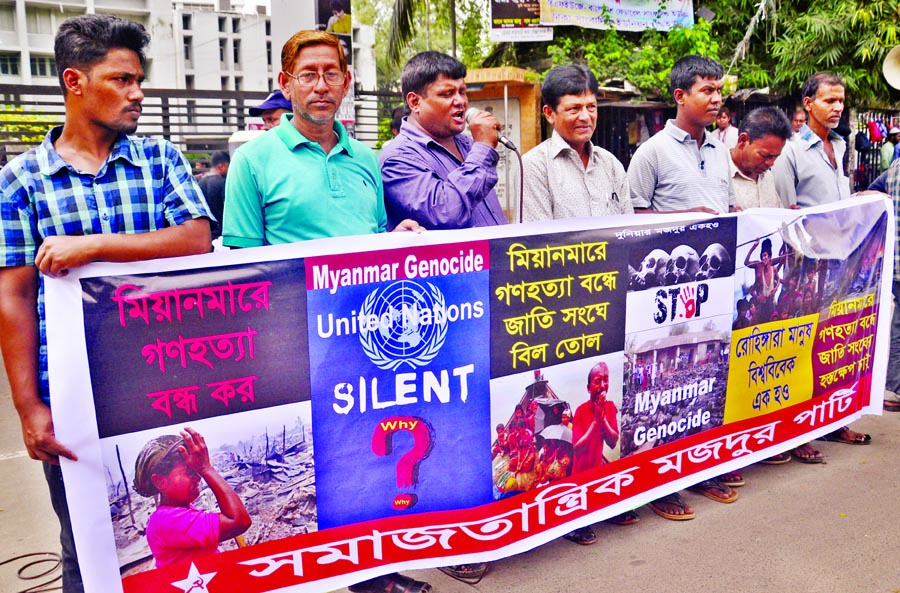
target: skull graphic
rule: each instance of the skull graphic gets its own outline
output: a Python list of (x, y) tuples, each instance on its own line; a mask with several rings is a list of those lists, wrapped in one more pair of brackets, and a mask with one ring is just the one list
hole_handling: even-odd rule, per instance
[(699, 268), (699, 258), (697, 252), (691, 247), (687, 245), (681, 245), (673, 249), (666, 268), (665, 280), (666, 285), (672, 285), (686, 282), (690, 282), (694, 280)]
[(708, 246), (700, 258), (699, 263), (700, 268), (696, 276), (696, 280), (701, 280), (724, 277), (730, 276), (734, 271), (730, 255), (722, 245), (718, 243), (713, 243)]
[(643, 259), (640, 269), (636, 271), (632, 281), (632, 289), (642, 289), (656, 287), (664, 284), (664, 276), (669, 259), (669, 255), (663, 249), (654, 249)]

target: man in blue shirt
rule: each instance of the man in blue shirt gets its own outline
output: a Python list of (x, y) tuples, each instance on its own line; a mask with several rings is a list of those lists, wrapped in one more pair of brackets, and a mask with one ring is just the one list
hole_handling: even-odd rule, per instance
[(455, 229), (505, 224), (507, 220), (494, 190), (498, 177), (496, 169), (499, 158), (497, 151), (500, 124), (489, 112), (479, 111), (470, 117), (469, 126), (473, 138), (464, 135), (468, 105), (465, 82), (466, 66), (452, 57), (438, 52), (431, 51), (418, 54), (408, 61), (401, 76), (402, 92), (410, 114), (404, 119), (399, 133), (380, 156), (389, 229), (408, 217), (429, 229)]
[(76, 455), (55, 437), (49, 402), (46, 338), (43, 299), (43, 276), (65, 276), (70, 269), (96, 261), (121, 262), (204, 253), (210, 250), (209, 212), (185, 158), (169, 142), (133, 136), (141, 113), (144, 51), (150, 37), (141, 25), (112, 16), (91, 14), (64, 21), (55, 38), (55, 59), (64, 96), (66, 115), (63, 127), (51, 130), (42, 144), (12, 160), (0, 173), (0, 217), (4, 229), (0, 250), (0, 344), (10, 384), (13, 401), (20, 418), (25, 446), (30, 457), (43, 462), (52, 502), (61, 524), (64, 593), (83, 592), (58, 458), (77, 460)]

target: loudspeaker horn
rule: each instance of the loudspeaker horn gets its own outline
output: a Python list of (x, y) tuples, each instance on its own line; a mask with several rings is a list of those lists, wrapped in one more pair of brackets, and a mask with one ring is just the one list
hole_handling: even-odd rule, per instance
[(883, 73), (885, 78), (889, 85), (896, 89), (900, 90), (900, 44), (891, 50), (886, 57), (883, 63)]

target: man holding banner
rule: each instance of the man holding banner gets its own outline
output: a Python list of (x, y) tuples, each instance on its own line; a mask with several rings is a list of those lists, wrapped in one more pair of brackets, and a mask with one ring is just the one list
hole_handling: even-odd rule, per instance
[[(380, 176), (375, 155), (367, 146), (348, 136), (345, 128), (335, 117), (351, 81), (342, 47), (334, 35), (318, 31), (299, 31), (287, 41), (282, 51), (282, 70), (277, 78), (285, 97), (291, 101), (293, 113), (284, 114), (281, 125), (240, 147), (235, 153), (227, 180), (223, 229), (224, 245), (234, 247), (247, 247), (289, 243), (318, 238), (385, 232), (387, 224)], [(350, 586), (352, 592), (373, 593), (398, 590), (413, 593), (430, 593), (431, 585), (394, 572)], [(400, 221), (395, 230), (421, 230), (414, 221)]]
[[(808, 114), (808, 122), (786, 145), (782, 154), (774, 164), (773, 169), (777, 190), (780, 196), (791, 204), (805, 207), (836, 202), (850, 197), (850, 181), (844, 173), (843, 158), (846, 151), (846, 142), (835, 130), (839, 125), (844, 107), (846, 85), (841, 77), (827, 72), (819, 72), (809, 77), (803, 85), (802, 94), (803, 105)], [(844, 427), (822, 438), (829, 441), (858, 445), (868, 445), (872, 436)]]
[[(734, 209), (735, 197), (729, 168), (730, 156), (727, 148), (705, 129), (716, 120), (721, 102), (723, 66), (711, 58), (690, 54), (674, 63), (670, 76), (670, 88), (677, 105), (676, 119), (667, 121), (665, 129), (639, 147), (628, 168), (628, 178), (632, 191), (632, 199), (637, 211), (725, 213)], [(651, 509), (662, 517), (673, 520), (686, 520), (694, 518), (694, 511), (677, 492), (650, 503)], [(732, 503), (739, 496), (731, 487), (713, 478), (694, 485), (692, 489), (717, 502)]]
[(55, 38), (55, 59), (65, 100), (65, 123), (49, 132), (41, 145), (15, 158), (0, 172), (3, 236), (0, 246), (0, 344), (29, 457), (43, 462), (51, 500), (60, 521), (64, 593), (83, 591), (59, 461), (60, 456), (76, 462), (75, 454), (55, 437), (50, 407), (43, 276), (66, 276), (69, 270), (96, 261), (124, 262), (204, 253), (211, 250), (209, 223), (211, 216), (184, 156), (169, 142), (135, 136), (143, 99), (144, 51), (151, 38), (141, 25), (114, 16), (91, 14), (65, 20)]

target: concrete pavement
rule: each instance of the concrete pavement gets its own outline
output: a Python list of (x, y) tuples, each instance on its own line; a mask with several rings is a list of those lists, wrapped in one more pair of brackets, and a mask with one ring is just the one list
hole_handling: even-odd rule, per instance
[[(900, 518), (894, 513), (900, 502), (900, 412), (879, 417), (868, 416), (852, 426), (873, 435), (873, 443), (867, 447), (818, 442), (813, 444), (826, 455), (827, 464), (806, 466), (795, 461), (782, 466), (753, 465), (744, 471), (747, 485), (739, 489), (741, 499), (728, 506), (691, 493), (684, 493), (698, 514), (694, 521), (674, 522), (662, 519), (645, 507), (638, 510), (642, 522), (628, 527), (597, 524), (598, 544), (584, 548), (560, 539), (527, 553), (493, 563), (492, 570), (478, 586), (466, 586), (434, 570), (408, 572), (414, 577), (430, 581), (438, 593), (591, 593), (596, 592), (649, 593), (900, 593)], [(11, 404), (4, 374), (0, 379), (0, 561), (29, 552), (58, 551), (57, 530), (39, 464), (24, 456), (17, 418)], [(0, 592), (18, 592), (36, 584), (17, 580), (14, 565), (0, 566)]]

